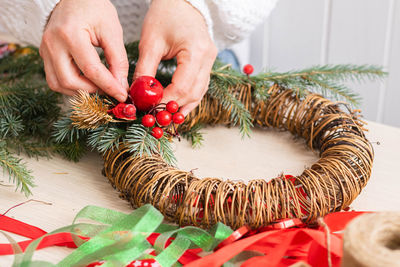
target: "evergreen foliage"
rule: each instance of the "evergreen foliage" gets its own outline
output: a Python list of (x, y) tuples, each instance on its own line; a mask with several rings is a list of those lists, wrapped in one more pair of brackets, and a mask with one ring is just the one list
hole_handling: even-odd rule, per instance
[[(149, 130), (139, 124), (142, 114), (138, 114), (138, 121), (116, 121), (106, 117), (105, 106), (116, 104), (115, 100), (104, 97), (87, 95), (83, 102), (78, 103), (83, 108), (88, 107), (85, 117), (73, 110), (65, 114), (60, 110), (61, 99), (60, 95), (49, 90), (46, 83), (43, 65), (37, 49), (30, 48), (31, 53), (24, 55), (12, 54), (0, 60), (0, 165), (20, 190), (28, 196), (33, 185), (32, 176), (18, 155), (24, 153), (31, 157), (49, 157), (55, 152), (71, 160), (78, 161), (90, 148), (104, 154), (111, 149), (118, 149), (122, 144), (128, 148), (134, 156), (138, 156), (158, 154), (171, 164), (176, 162), (169, 139), (164, 137), (158, 140), (151, 136)], [(332, 99), (342, 100), (357, 106), (360, 99), (343, 83), (350, 81), (380, 80), (387, 74), (378, 66), (335, 65), (315, 66), (310, 68), (282, 73), (274, 72), (265, 72), (248, 77), (217, 61), (211, 73), (208, 96), (219, 100), (226, 111), (230, 111), (232, 121), (238, 125), (243, 136), (249, 136), (253, 125), (250, 113), (230, 89), (239, 86), (250, 86), (254, 97), (263, 101), (269, 99), (268, 89), (275, 84), (291, 89), (301, 98), (309, 92), (315, 92)], [(173, 59), (161, 62), (156, 77), (165, 87), (169, 84), (177, 62)], [(199, 124), (180, 134), (192, 142), (193, 147), (198, 147), (204, 139), (200, 131), (203, 126)], [(132, 78), (138, 57), (138, 42), (126, 45), (128, 58), (130, 63), (129, 78)], [(90, 122), (92, 114), (98, 114), (97, 118), (107, 118), (103, 120), (99, 120), (85, 129), (80, 129), (76, 122), (83, 118)], [(106, 64), (104, 55), (101, 55), (102, 60)], [(91, 106), (93, 98), (97, 102)], [(97, 112), (91, 109), (97, 106)]]
[(203, 140), (204, 142), (203, 134), (199, 131), (204, 127), (203, 125), (198, 123), (199, 124), (196, 124), (189, 130), (185, 132), (181, 133), (184, 138), (191, 142), (192, 146), (192, 148), (197, 148), (201, 147)]

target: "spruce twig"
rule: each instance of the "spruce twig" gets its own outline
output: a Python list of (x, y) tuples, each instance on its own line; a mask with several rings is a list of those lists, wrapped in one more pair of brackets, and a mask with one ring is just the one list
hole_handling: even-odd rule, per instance
[(200, 131), (204, 126), (202, 124), (198, 123), (193, 126), (187, 131), (183, 132), (181, 132), (181, 135), (186, 139), (191, 142), (192, 148), (197, 148), (201, 147), (204, 140), (203, 135)]
[(174, 155), (172, 150), (171, 145), (167, 138), (163, 137), (160, 139), (155, 139), (144, 126), (137, 124), (132, 124), (127, 130), (126, 135), (125, 142), (128, 146), (129, 150), (134, 157), (159, 155), (168, 163), (172, 165), (176, 164), (176, 159)]
[(16, 185), (16, 190), (20, 189), (21, 192), (27, 197), (32, 194), (30, 189), (35, 186), (33, 182), (33, 177), (30, 172), (20, 158), (18, 158), (12, 155), (3, 147), (0, 150), (0, 165), (2, 168), (4, 173), (6, 173), (9, 175), (9, 179)]

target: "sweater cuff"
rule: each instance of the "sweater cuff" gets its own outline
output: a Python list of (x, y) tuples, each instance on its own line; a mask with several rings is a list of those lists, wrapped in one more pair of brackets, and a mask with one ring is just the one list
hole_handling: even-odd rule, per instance
[[(49, 17), (51, 13), (55, 7), (60, 1), (61, 0), (35, 0), (36, 3), (39, 7), (41, 11), (38, 19), (39, 19), (39, 32), (38, 36), (42, 37), (44, 29), (48, 21)], [(39, 45), (41, 41), (41, 37), (40, 39), (39, 43)]]
[(41, 42), (43, 31), (48, 19), (48, 17), (56, 5), (61, 0), (16, 0), (13, 6), (10, 5), (6, 10), (1, 10), (0, 13), (1, 17), (0, 22), (7, 27), (7, 32), (16, 38), (21, 44), (29, 44), (35, 46), (39, 46)]
[(213, 22), (211, 18), (211, 14), (209, 8), (206, 4), (204, 0), (184, 0), (187, 2), (200, 12), (202, 15), (205, 21), (208, 28), (208, 31), (212, 40), (214, 41), (213, 28)]

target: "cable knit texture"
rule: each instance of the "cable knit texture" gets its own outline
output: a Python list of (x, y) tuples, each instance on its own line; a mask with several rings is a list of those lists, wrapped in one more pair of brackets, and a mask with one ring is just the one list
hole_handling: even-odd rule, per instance
[[(200, 12), (203, 16), (206, 22), (211, 36), (218, 48), (222, 49), (240, 41), (247, 37), (255, 28), (259, 24), (268, 16), (278, 0), (185, 0)], [(45, 24), (49, 15), (59, 0), (0, 0), (0, 28), (24, 43), (39, 46)], [(130, 42), (140, 39), (141, 28), (144, 18), (150, 4), (151, 0), (112, 0), (111, 2), (115, 5), (124, 31), (124, 42)]]

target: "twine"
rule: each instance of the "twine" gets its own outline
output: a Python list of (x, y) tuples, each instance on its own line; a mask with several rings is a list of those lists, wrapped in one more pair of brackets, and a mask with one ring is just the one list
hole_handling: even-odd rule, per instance
[[(373, 148), (363, 134), (363, 123), (353, 111), (341, 111), (340, 103), (334, 103), (317, 94), (309, 94), (302, 99), (292, 91), (274, 85), (269, 90), (270, 98), (263, 103), (252, 98), (251, 86), (242, 85), (230, 89), (252, 114), (254, 125), (261, 127), (272, 127), (289, 131), (296, 136), (303, 137), (311, 149), (320, 150), (320, 159), (300, 175), (291, 179), (280, 177), (268, 181), (261, 179), (252, 180), (246, 183), (214, 178), (199, 179), (191, 173), (170, 166), (158, 156), (132, 158), (128, 150), (122, 143), (119, 149), (110, 150), (104, 157), (104, 172), (113, 186), (136, 208), (150, 202), (169, 219), (181, 225), (194, 225), (207, 228), (220, 221), (236, 229), (244, 225), (256, 228), (280, 219), (291, 218), (300, 218), (307, 222), (313, 221), (328, 213), (345, 209), (358, 196), (370, 177), (373, 159)], [(187, 116), (186, 123), (181, 126), (183, 131), (189, 129), (197, 123), (231, 125), (230, 112), (224, 109), (218, 101), (207, 94), (199, 106)]]
[(400, 212), (383, 212), (381, 213), (373, 213), (360, 216), (354, 219), (347, 227), (344, 234), (342, 267), (367, 267), (400, 266)]

